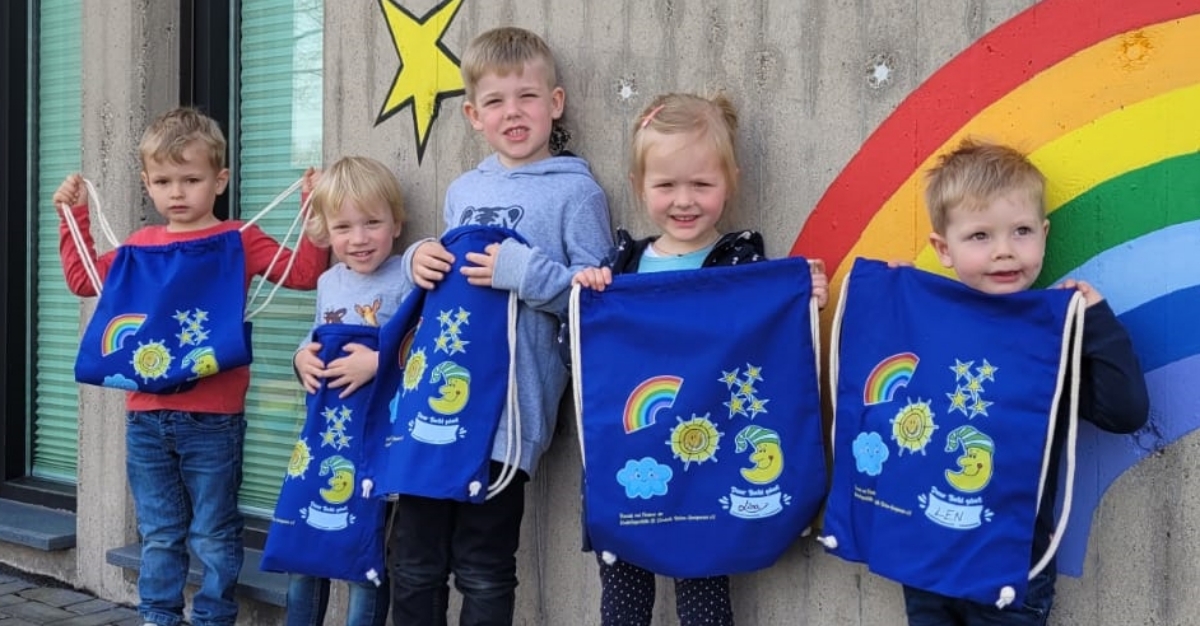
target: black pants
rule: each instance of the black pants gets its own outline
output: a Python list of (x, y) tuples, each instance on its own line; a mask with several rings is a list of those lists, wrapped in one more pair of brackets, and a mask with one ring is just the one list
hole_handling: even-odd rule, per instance
[[(603, 626), (650, 626), (655, 598), (655, 573), (621, 560), (610, 565), (598, 557), (602, 587), (601, 608), (601, 622)], [(675, 579), (677, 613), (680, 626), (732, 626), (734, 622), (730, 598), (729, 579), (726, 575), (706, 578)]]
[[(392, 586), (393, 622), (406, 626), (446, 626), (450, 572), (455, 575), (455, 586), (463, 597), (459, 622), (460, 626), (508, 626), (512, 624), (515, 604), (516, 557), (524, 508), (524, 486), (530, 478), (525, 472), (519, 471), (508, 487), (491, 499), (479, 504), (401, 495), (397, 501), (388, 547), (388, 563)], [(493, 481), (502, 466), (493, 461), (490, 471)]]

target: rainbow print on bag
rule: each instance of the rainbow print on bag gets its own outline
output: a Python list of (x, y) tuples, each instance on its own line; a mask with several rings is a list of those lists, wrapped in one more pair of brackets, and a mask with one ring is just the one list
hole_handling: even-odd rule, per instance
[(146, 318), (145, 314), (129, 313), (113, 317), (106, 326), (101, 341), (101, 356), (107, 356), (122, 349), (127, 339), (136, 334), (143, 324)]
[(626, 402), (624, 412), (624, 430), (626, 435), (656, 424), (658, 412), (672, 407), (683, 383), (683, 378), (670, 375), (660, 375), (646, 379), (631, 392)]
[(916, 355), (910, 352), (905, 352), (888, 357), (875, 366), (868, 377), (864, 385), (863, 401), (865, 405), (873, 405), (892, 401), (898, 389), (907, 385), (915, 372), (919, 359)]

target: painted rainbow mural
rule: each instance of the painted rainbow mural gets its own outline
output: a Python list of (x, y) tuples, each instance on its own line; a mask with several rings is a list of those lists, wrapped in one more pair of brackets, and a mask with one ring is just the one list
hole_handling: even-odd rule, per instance
[(118, 315), (112, 318), (107, 325), (101, 339), (101, 356), (107, 356), (122, 349), (126, 340), (137, 333), (145, 321), (146, 315), (130, 313)]
[(823, 259), (832, 269), (833, 294), (856, 258), (913, 259), (920, 268), (943, 271), (927, 245), (929, 222), (921, 204), (922, 175), (939, 155), (968, 135), (1008, 143), (1026, 151), (1047, 176), (1051, 237), (1040, 285), (1050, 285), (1068, 276), (1093, 282), (1132, 334), (1151, 393), (1150, 425), (1130, 437), (1102, 434), (1089, 424), (1082, 424), (1075, 498), (1068, 533), (1058, 555), (1059, 570), (1080, 576), (1091, 517), (1107, 486), (1130, 467), (1200, 426), (1200, 385), (1188, 382), (1200, 380), (1200, 330), (1192, 321), (1200, 307), (1200, 264), (1194, 262), (1200, 234), (1200, 0), (1045, 0), (1022, 12), (972, 44), (918, 87), (872, 135), (825, 192), (794, 244), (791, 253)]
[(915, 372), (919, 359), (915, 354), (906, 352), (894, 355), (885, 359), (876, 365), (869, 375), (865, 383), (863, 401), (866, 406), (892, 401), (899, 388), (907, 385)]
[(655, 424), (658, 413), (664, 409), (672, 407), (683, 383), (682, 377), (667, 375), (660, 375), (645, 380), (636, 387), (626, 400), (623, 419), (625, 433), (629, 434)]

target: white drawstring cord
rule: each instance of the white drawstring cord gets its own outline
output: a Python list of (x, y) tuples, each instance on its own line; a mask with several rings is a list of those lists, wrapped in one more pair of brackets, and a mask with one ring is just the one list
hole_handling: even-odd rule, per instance
[(59, 208), (77, 251), (86, 274), (95, 291), (97, 297), (102, 294), (102, 284), (91, 252), (87, 249), (79, 226), (70, 208), (66, 203), (61, 203)]
[(103, 234), (112, 248), (118, 247), (120, 242), (115, 235), (103, 211), (101, 199), (92, 181), (84, 177), (83, 181), (89, 193), (90, 198), (94, 200), (96, 211), (97, 223), (100, 227)]
[[(93, 286), (97, 297), (102, 293), (102, 285), (92, 252), (88, 250), (81, 230), (69, 206), (65, 203), (60, 203), (59, 208), (90, 282)], [(101, 199), (93, 183), (84, 177), (83, 181), (89, 193), (90, 204), (94, 204), (96, 211), (96, 221), (105, 237), (113, 249), (119, 247), (120, 243), (115, 236), (103, 212)]]
[(582, 465), (586, 471), (586, 458), (584, 442), (583, 413), (583, 398), (582, 367), (580, 337), (580, 310), (579, 299), (582, 285), (573, 283), (569, 297), (568, 326), (570, 357), (572, 365), (572, 391), (580, 452)]
[(485, 499), (489, 499), (497, 495), (509, 485), (518, 472), (522, 449), (520, 411), (516, 370), (517, 353), (518, 300), (515, 292), (509, 291), (507, 314), (507, 340), (509, 352), (507, 401), (506, 450), (504, 464), (495, 481), (489, 485)]
[[(252, 294), (247, 300), (247, 311), (244, 319), (248, 321), (266, 309), (278, 291), (286, 281), (294, 265), (303, 235), (303, 228), (298, 234), (293, 245), (293, 249), (283, 273), (273, 284), (272, 288), (259, 306), (253, 309), (251, 303), (257, 299), (267, 281), (265, 277), (269, 276), (288, 245), (297, 226), (307, 216), (312, 200), (311, 193), (289, 227), (267, 268)], [(266, 215), (301, 186), (303, 177), (295, 181), (285, 190), (279, 194), (252, 218), (244, 223), (238, 231), (243, 231)]]
[[(837, 305), (832, 323), (829, 361), (830, 397), (832, 416), (830, 423), (830, 462), (832, 465), (836, 449), (836, 433), (839, 363), (840, 335), (850, 278), (850, 273), (847, 273), (842, 282)], [(827, 535), (815, 537), (817, 541), (830, 550), (836, 549), (839, 543), (835, 536)]]
[[(1049, 461), (1053, 448), (1053, 439), (1058, 406), (1061, 396), (1065, 373), (1069, 369), (1071, 373), (1066, 446), (1066, 472), (1064, 478), (1063, 502), (1054, 533), (1044, 555), (1029, 572), (1028, 579), (1033, 579), (1046, 568), (1056, 553), (1066, 529), (1072, 505), (1076, 463), (1078, 404), (1081, 375), (1082, 347), (1084, 331), (1084, 323), (1087, 305), (1083, 295), (1075, 292), (1068, 307), (1060, 355), (1060, 364), (1067, 358), (1068, 346), (1070, 350), (1069, 363), (1060, 366), (1053, 403), (1051, 408), (1047, 438), (1037, 502), (1039, 511), (1046, 480), (1057, 480), (1057, 476), (1049, 476)], [(997, 607), (1004, 608), (1000, 603), (1004, 598), (1003, 589)]]

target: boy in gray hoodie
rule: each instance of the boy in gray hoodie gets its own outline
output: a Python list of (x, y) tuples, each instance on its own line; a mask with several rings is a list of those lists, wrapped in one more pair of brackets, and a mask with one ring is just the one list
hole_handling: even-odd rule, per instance
[[(465, 115), (474, 129), (482, 133), (494, 153), (450, 184), (443, 209), (447, 227), (486, 225), (509, 227), (519, 233), (529, 245), (510, 239), (489, 246), (483, 253), (467, 253), (467, 265), (461, 270), (471, 284), (515, 292), (520, 302), (516, 362), (521, 431), (519, 470), (515, 479), (502, 492), (480, 504), (400, 495), (389, 540), (389, 568), (392, 582), (393, 620), (398, 624), (419, 626), (445, 623), (448, 604), (448, 576), (452, 571), (463, 599), (459, 625), (512, 624), (515, 601), (516, 559), (524, 502), (524, 488), (553, 437), (559, 402), (569, 377), (555, 344), (559, 315), (564, 312), (573, 275), (585, 267), (598, 266), (612, 244), (607, 199), (584, 160), (565, 152), (554, 156), (550, 146), (554, 123), (564, 112), (565, 92), (557, 82), (553, 56), (543, 39), (521, 28), (503, 27), (482, 33), (467, 47), (461, 66), (466, 92)], [(402, 259), (417, 286), (431, 290), (452, 267), (454, 257), (436, 239), (413, 243)], [(491, 475), (494, 481), (508, 450), (503, 431), (493, 443)]]

